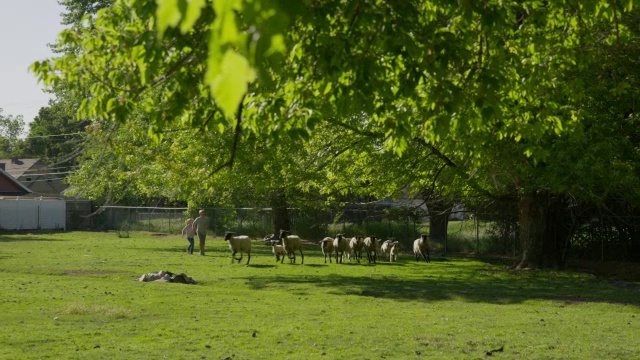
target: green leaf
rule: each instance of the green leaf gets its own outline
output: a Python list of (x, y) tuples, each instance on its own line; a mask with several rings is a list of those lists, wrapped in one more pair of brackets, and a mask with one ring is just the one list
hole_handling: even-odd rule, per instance
[(167, 28), (177, 26), (181, 18), (181, 14), (179, 10), (179, 0), (156, 0), (156, 4), (158, 5), (156, 12), (156, 26), (160, 37), (162, 37)]
[(211, 89), (213, 97), (226, 116), (230, 117), (234, 114), (244, 95), (248, 89), (248, 84), (256, 78), (256, 74), (246, 58), (230, 49), (226, 51), (220, 64), (220, 72), (216, 74), (212, 73), (207, 73), (207, 81)]
[(271, 41), (269, 49), (266, 51), (265, 55), (268, 56), (273, 55), (271, 54), (283, 53), (286, 51), (286, 47), (284, 37), (282, 34), (276, 34), (271, 37)]
[(234, 12), (239, 5), (236, 0), (219, 0), (214, 2), (214, 4), (216, 15), (216, 19), (214, 22), (214, 28), (218, 30), (219, 41), (221, 44), (230, 43), (235, 43), (240, 36), (235, 18), (235, 12)]
[(108, 112), (114, 111), (113, 110), (116, 106), (117, 105), (116, 100), (117, 102), (116, 98), (111, 98), (107, 101), (107, 105), (106, 108)]
[(193, 28), (194, 25), (200, 16), (203, 8), (206, 6), (206, 0), (188, 0), (187, 8), (181, 23), (180, 26), (180, 30), (183, 34), (186, 33)]

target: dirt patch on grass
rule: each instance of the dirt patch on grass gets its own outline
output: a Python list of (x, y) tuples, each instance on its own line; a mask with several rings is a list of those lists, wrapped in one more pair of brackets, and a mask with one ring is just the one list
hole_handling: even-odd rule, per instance
[(97, 315), (117, 318), (120, 319), (129, 317), (131, 314), (131, 310), (115, 305), (88, 304), (82, 303), (71, 303), (66, 306), (62, 311), (63, 314), (76, 315)]

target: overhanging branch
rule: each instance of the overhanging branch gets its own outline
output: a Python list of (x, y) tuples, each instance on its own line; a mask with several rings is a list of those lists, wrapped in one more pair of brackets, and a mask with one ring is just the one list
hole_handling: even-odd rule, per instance
[(229, 160), (218, 167), (212, 172), (208, 175), (209, 177), (215, 174), (223, 169), (223, 168), (228, 167), (232, 169), (234, 164), (236, 151), (237, 151), (238, 144), (240, 140), (241, 130), (241, 125), (243, 108), (243, 104), (245, 96), (244, 94), (238, 106), (236, 117), (236, 122), (234, 134), (234, 138), (233, 142), (230, 156)]

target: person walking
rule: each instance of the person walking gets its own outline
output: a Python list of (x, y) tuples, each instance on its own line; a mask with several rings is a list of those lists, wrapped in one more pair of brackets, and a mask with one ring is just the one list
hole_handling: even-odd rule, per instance
[(193, 220), (194, 219), (190, 218), (186, 221), (186, 225), (182, 230), (182, 235), (186, 235), (187, 240), (189, 241), (189, 245), (186, 251), (190, 254), (193, 254), (194, 246), (194, 237)]
[(205, 249), (205, 242), (207, 233), (208, 223), (208, 217), (206, 217), (205, 212), (202, 208), (199, 212), (199, 216), (193, 221), (192, 228), (194, 232), (198, 236), (199, 242), (200, 255), (204, 255)]

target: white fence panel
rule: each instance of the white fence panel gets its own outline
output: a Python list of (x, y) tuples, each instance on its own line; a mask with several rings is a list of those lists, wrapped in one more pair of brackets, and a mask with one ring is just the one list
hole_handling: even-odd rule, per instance
[(0, 229), (13, 230), (60, 229), (65, 230), (66, 226), (66, 201), (61, 199), (41, 198), (18, 198), (6, 199), (0, 199)]

